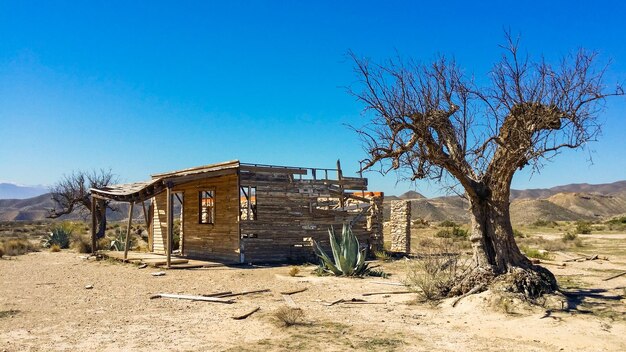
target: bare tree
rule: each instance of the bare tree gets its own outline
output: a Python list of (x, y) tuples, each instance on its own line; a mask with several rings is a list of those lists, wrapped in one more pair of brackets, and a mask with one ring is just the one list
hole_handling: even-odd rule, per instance
[[(101, 188), (118, 182), (116, 176), (109, 170), (100, 169), (88, 172), (84, 171), (75, 171), (68, 175), (64, 175), (62, 179), (50, 188), (53, 199), (57, 206), (49, 211), (48, 218), (55, 218), (76, 212), (83, 213), (91, 213), (92, 198), (90, 192), (90, 188)], [(106, 208), (116, 210), (110, 206), (110, 201), (105, 201), (103, 207), (96, 201), (96, 218), (98, 225), (97, 238), (103, 237), (106, 229)]]
[(543, 60), (533, 61), (519, 54), (517, 42), (506, 32), (506, 45), (502, 46), (504, 54), (491, 71), (489, 84), (480, 87), (462, 73), (454, 61), (442, 57), (429, 65), (393, 59), (383, 64), (372, 63), (351, 53), (359, 79), (359, 90), (349, 89), (364, 105), (369, 124), (354, 129), (361, 135), (367, 155), (363, 169), (371, 169), (377, 166), (383, 174), (393, 170), (405, 172), (411, 180), (422, 179), (442, 180), (451, 176), (463, 189), (469, 203), (471, 218), (471, 241), (473, 249), (473, 271), (449, 290), (452, 295), (484, 288), (497, 276), (508, 275), (514, 289), (532, 297), (557, 289), (556, 280), (551, 272), (530, 262), (520, 251), (514, 240), (509, 210), (510, 185), (515, 171), (528, 166), (539, 169), (545, 160), (554, 157), (563, 148), (579, 148), (597, 137), (600, 129), (597, 119), (606, 97), (624, 95), (622, 87), (618, 85), (610, 92), (604, 85), (604, 74), (607, 66), (597, 66), (596, 54), (581, 50), (553, 65)]

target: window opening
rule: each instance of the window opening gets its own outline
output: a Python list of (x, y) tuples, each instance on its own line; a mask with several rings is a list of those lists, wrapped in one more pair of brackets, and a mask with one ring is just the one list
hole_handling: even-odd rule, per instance
[(214, 224), (215, 220), (215, 190), (205, 190), (199, 192), (199, 206), (200, 210), (199, 217), (199, 224)]
[(256, 187), (250, 186), (240, 186), (240, 220), (257, 220), (257, 215), (256, 192)]

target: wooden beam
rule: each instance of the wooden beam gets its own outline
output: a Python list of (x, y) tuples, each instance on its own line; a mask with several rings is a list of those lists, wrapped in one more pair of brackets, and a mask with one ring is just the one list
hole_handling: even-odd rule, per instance
[(147, 228), (146, 227), (146, 231), (150, 231), (148, 229), (150, 225), (150, 220), (149, 220), (145, 204), (145, 200), (144, 200), (140, 203), (142, 203), (142, 206), (144, 218), (145, 223)]
[(92, 196), (91, 203), (91, 236), (92, 250), (92, 254), (95, 254), (97, 249), (96, 232), (96, 228), (97, 224), (96, 219), (96, 203), (97, 199), (93, 197)]
[(166, 257), (166, 268), (170, 269), (171, 265), (171, 258), (173, 235), (173, 213), (172, 190), (169, 184), (166, 191), (167, 193), (166, 214), (167, 224), (167, 234)]
[(339, 190), (340, 188), (340, 197), (339, 199), (340, 203), (340, 207), (343, 208), (344, 206), (344, 187), (342, 182), (343, 178), (343, 176), (341, 168), (340, 160), (338, 158), (337, 163), (337, 176), (340, 183)]
[(132, 214), (134, 206), (134, 202), (130, 202), (129, 210), (128, 215), (128, 222), (125, 240), (124, 259), (125, 261), (127, 258), (130, 241), (130, 235), (132, 220)]

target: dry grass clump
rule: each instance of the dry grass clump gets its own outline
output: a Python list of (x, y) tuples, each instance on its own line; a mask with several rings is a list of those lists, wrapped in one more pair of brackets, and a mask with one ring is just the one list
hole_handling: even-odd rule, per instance
[(410, 261), (407, 268), (407, 275), (403, 283), (411, 290), (416, 292), (421, 301), (436, 301), (446, 297), (450, 291), (455, 282), (466, 269), (466, 262), (461, 259), (461, 253), (459, 247), (451, 241), (441, 242), (439, 246), (426, 248), (425, 253), (420, 253), (419, 259)]
[(58, 244), (54, 244), (50, 246), (50, 251), (53, 252), (60, 252), (61, 250), (61, 246)]
[(39, 251), (39, 247), (30, 242), (28, 239), (22, 238), (14, 238), (12, 239), (8, 239), (0, 242), (0, 249), (3, 255), (12, 256), (22, 255), (31, 252)]
[(300, 269), (298, 267), (294, 266), (292, 266), (289, 271), (289, 276), (294, 277), (295, 277), (300, 273)]
[(91, 243), (90, 239), (86, 236), (76, 234), (72, 236), (71, 243), (71, 248), (78, 252), (79, 253), (90, 253), (92, 252)]
[(278, 325), (288, 327), (295, 325), (300, 325), (304, 324), (304, 318), (305, 316), (303, 310), (298, 308), (294, 308), (283, 306), (276, 310), (273, 314), (274, 317), (277, 321)]

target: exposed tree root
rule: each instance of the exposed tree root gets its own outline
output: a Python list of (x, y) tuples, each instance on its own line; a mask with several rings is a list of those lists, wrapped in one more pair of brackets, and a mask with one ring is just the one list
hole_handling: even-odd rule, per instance
[(527, 268), (516, 267), (510, 268), (508, 272), (497, 276), (493, 271), (477, 267), (457, 280), (447, 293), (448, 297), (462, 296), (461, 298), (471, 294), (478, 293), (490, 289), (507, 292), (523, 294), (523, 296), (530, 300), (534, 300), (545, 294), (553, 293), (559, 289), (554, 275), (548, 270), (542, 267), (533, 265)]

